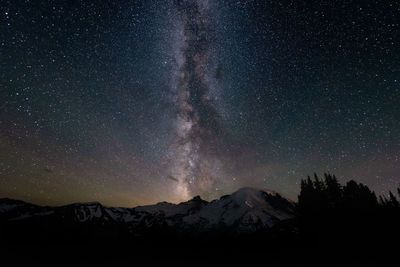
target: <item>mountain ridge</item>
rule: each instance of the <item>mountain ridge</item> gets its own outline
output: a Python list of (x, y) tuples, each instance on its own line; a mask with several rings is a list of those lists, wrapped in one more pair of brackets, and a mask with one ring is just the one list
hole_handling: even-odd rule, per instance
[(73, 203), (68, 205), (52, 207), (35, 205), (23, 201), (6, 198), (0, 199), (0, 221), (6, 222), (21, 221), (25, 222), (34, 221), (45, 224), (56, 224), (60, 223), (73, 225), (86, 224), (96, 225), (102, 227), (116, 225), (128, 228), (130, 232), (146, 231), (155, 227), (162, 227), (181, 232), (189, 231), (204, 232), (222, 229), (233, 229), (240, 232), (249, 232), (271, 227), (280, 221), (293, 218), (295, 204), (277, 193), (248, 187), (243, 187), (229, 195), (225, 195), (209, 202), (197, 196), (187, 201), (176, 204), (165, 202), (159, 202), (153, 205), (147, 205), (130, 208), (103, 206), (100, 202)]

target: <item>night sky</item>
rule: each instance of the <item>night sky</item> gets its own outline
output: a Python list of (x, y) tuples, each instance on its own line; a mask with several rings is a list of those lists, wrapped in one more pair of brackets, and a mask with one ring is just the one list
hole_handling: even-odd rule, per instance
[(41, 204), (56, 205), (87, 201), (98, 201), (106, 205), (131, 206), (155, 203), (161, 201), (180, 202), (199, 194), (208, 201), (245, 186), (274, 190), (295, 200), (299, 191), (299, 182), (309, 174), (328, 172), (336, 174), (341, 182), (353, 179), (366, 184), (381, 195), (400, 184), (400, 3), (396, 1), (237, 1), (220, 0), (142, 1), (28, 1), (2, 0), (0, 6), (0, 197), (9, 197)]

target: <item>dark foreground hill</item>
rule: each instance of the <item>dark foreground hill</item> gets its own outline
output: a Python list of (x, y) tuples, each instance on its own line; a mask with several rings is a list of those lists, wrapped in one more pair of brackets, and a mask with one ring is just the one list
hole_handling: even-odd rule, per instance
[(131, 208), (106, 207), (97, 202), (89, 203), (80, 203), (58, 207), (44, 207), (9, 199), (0, 199), (0, 235), (2, 246), (0, 253), (2, 261), (15, 266), (34, 266), (38, 265), (65, 266), (241, 266), (398, 266), (397, 254), (399, 237), (400, 220), (399, 211), (396, 207), (375, 206), (363, 209), (355, 208), (321, 208), (321, 204), (308, 201), (308, 195), (303, 193), (300, 207), (276, 193), (262, 191), (250, 188), (243, 188), (234, 193), (210, 202), (205, 201), (198, 197), (179, 204), (163, 202), (154, 205)]

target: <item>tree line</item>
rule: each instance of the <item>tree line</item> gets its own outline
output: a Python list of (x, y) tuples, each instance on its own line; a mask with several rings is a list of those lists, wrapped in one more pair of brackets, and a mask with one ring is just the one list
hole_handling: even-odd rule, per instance
[[(298, 210), (300, 214), (308, 214), (322, 211), (355, 209), (360, 210), (368, 210), (382, 208), (400, 208), (400, 203), (394, 193), (390, 192), (388, 196), (381, 196), (377, 197), (375, 193), (366, 186), (353, 180), (348, 181), (345, 185), (341, 185), (335, 175), (325, 173), (323, 178), (318, 177), (315, 173), (313, 179), (309, 176), (301, 181), (301, 190), (298, 199)], [(400, 198), (400, 186), (396, 191)]]

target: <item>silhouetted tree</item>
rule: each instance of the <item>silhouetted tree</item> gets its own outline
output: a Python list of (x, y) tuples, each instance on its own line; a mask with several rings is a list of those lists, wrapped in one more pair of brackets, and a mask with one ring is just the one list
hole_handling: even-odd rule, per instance
[(389, 196), (392, 208), (393, 207), (398, 207), (400, 206), (399, 203), (397, 199), (391, 191), (389, 191)]
[(335, 208), (339, 206), (341, 204), (343, 195), (342, 188), (336, 177), (329, 174), (325, 174), (324, 177), (325, 175), (326, 193), (325, 191), (328, 201), (328, 203), (331, 208)]
[(301, 189), (300, 194), (298, 197), (299, 201), (299, 205), (298, 207), (301, 213), (306, 213), (313, 210), (316, 193), (316, 191), (314, 187), (314, 184), (311, 179), (309, 175), (306, 180), (302, 180), (301, 183)]
[[(315, 213), (323, 210), (343, 208), (350, 209), (365, 209), (374, 208), (378, 206), (377, 198), (374, 192), (369, 189), (366, 185), (360, 184), (352, 180), (342, 187), (335, 176), (330, 174), (324, 174), (324, 180), (321, 179), (314, 173), (314, 181), (308, 176), (306, 180), (301, 180), (301, 190), (298, 199), (299, 213)], [(382, 203), (387, 201), (380, 198)], [(395, 203), (392, 197), (391, 203)]]
[[(389, 198), (388, 198), (385, 196), (380, 196), (379, 199), (379, 204), (382, 206), (392, 208), (400, 208), (400, 203), (397, 199), (395, 195), (390, 191), (389, 192)], [(400, 196), (400, 188), (397, 188), (397, 191)]]
[(379, 197), (379, 204), (382, 206), (386, 206), (387, 200), (387, 198), (381, 195)]
[(359, 184), (353, 180), (347, 182), (343, 189), (343, 203), (344, 207), (348, 208), (359, 209), (364, 209), (373, 208), (377, 207), (378, 203), (375, 193), (369, 189), (366, 185), (360, 184)]

